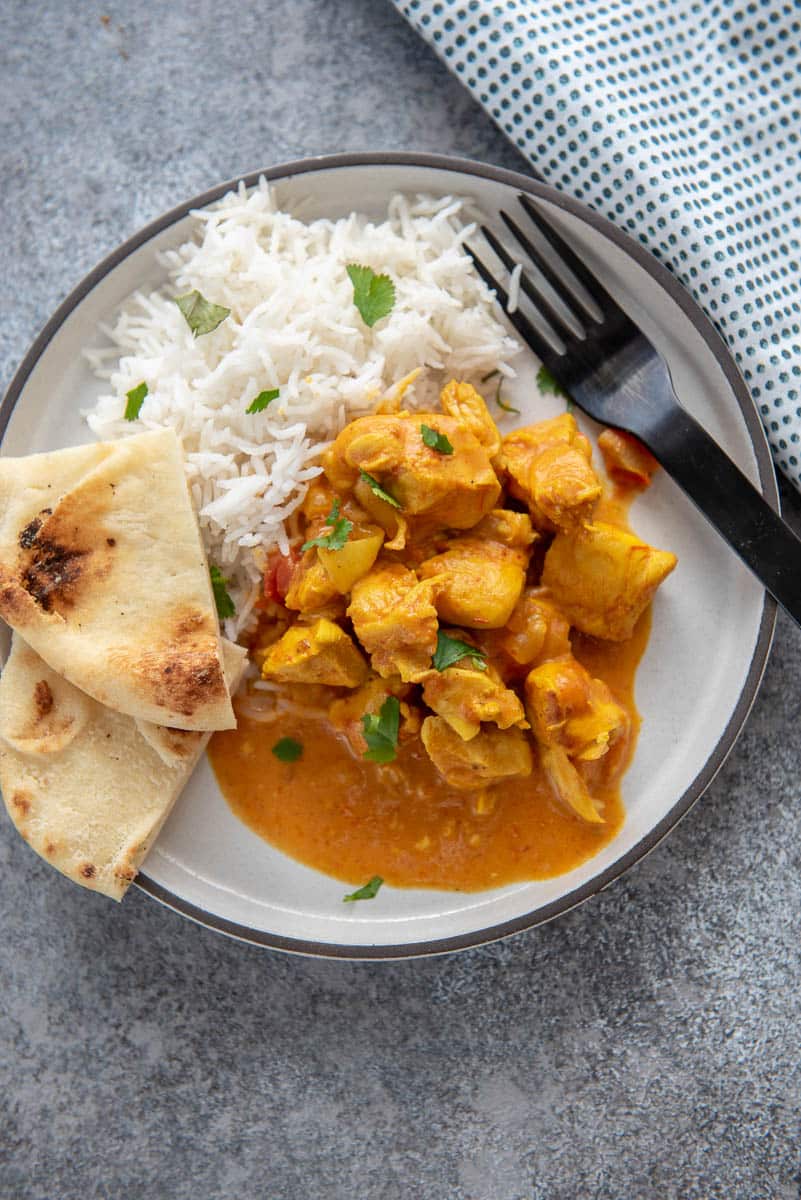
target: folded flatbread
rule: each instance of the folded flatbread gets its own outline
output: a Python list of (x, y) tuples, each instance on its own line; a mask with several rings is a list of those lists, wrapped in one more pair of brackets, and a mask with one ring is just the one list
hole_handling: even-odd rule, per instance
[(23, 457), (0, 459), (0, 614), (57, 673), (102, 704), (145, 721), (188, 730), (232, 728), (236, 724), (224, 676), (218, 620), (207, 563), (185, 478), (181, 445), (173, 430), (160, 430), (109, 442)]
[[(102, 706), (53, 671), (16, 633), (8, 660), (0, 678), (0, 784), (7, 809), (20, 834), (38, 854), (75, 882), (118, 900), (124, 896), (210, 737), (210, 733), (173, 730), (147, 724)], [(226, 679), (231, 691), (235, 690), (245, 664), (246, 652), (241, 647), (222, 641)]]

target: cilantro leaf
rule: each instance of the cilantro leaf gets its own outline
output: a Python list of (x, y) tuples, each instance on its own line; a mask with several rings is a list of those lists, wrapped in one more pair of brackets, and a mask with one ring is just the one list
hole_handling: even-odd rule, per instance
[(228, 581), (217, 567), (212, 564), (210, 571), (213, 593), (218, 614), (221, 620), (235, 616), (235, 606), (227, 590)]
[(422, 424), (420, 427), (423, 443), (428, 447), (442, 454), (449, 455), (454, 453), (453, 447), (448, 438), (426, 424)]
[(124, 413), (124, 420), (131, 421), (138, 419), (144, 399), (148, 394), (148, 385), (144, 382), (141, 383), (126, 393), (127, 402)]
[(272, 752), (281, 762), (291, 763), (296, 761), (303, 755), (303, 744), (290, 737), (283, 737), (273, 745)]
[(246, 410), (246, 414), (254, 414), (264, 411), (273, 400), (277, 399), (280, 393), (280, 389), (276, 388), (275, 389), (265, 390), (261, 391), (253, 400)]
[(174, 299), (195, 337), (210, 333), (217, 328), (230, 313), (230, 309), (213, 303), (207, 300), (197, 289)]
[(376, 496), (388, 503), (396, 509), (401, 510), (402, 506), (396, 499), (383, 489), (376, 479), (368, 473), (360, 468), (359, 473), (362, 479), (371, 489)]
[(487, 670), (486, 655), (474, 646), (458, 639), (452, 638), (440, 630), (437, 631), (437, 647), (432, 659), (432, 665), (437, 671), (441, 672), (465, 658), (470, 658), (475, 667), (483, 671)]
[(382, 877), (378, 876), (373, 876), (366, 885), (350, 894), (343, 897), (343, 902), (350, 902), (370, 899), (374, 898), (384, 881)]
[(567, 396), (567, 394), (545, 367), (541, 365), (537, 373), (536, 380), (539, 390), (544, 394), (552, 394), (555, 396)]
[(379, 714), (365, 713), (362, 718), (363, 735), (369, 749), (362, 755), (365, 760), (381, 763), (392, 762), (396, 757), (396, 750), (398, 739), (400, 715), (400, 703), (396, 696), (387, 696), (379, 710)]
[(331, 510), (325, 520), (325, 524), (332, 527), (331, 533), (321, 535), (304, 543), (300, 550), (304, 551), (316, 547), (337, 551), (343, 549), (354, 524), (346, 518), (340, 517), (340, 501), (337, 496), (333, 501)]
[(374, 273), (370, 267), (353, 264), (348, 264), (346, 269), (353, 287), (353, 301), (367, 327), (373, 327), (376, 322), (390, 313), (395, 303), (395, 287), (392, 281), (387, 275)]

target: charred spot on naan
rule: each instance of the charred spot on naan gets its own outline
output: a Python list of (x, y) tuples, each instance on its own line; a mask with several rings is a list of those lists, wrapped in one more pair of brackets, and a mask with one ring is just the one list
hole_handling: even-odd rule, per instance
[(12, 795), (11, 800), (11, 804), (14, 809), (18, 810), (19, 813), (27, 815), (30, 811), (31, 807), (31, 796), (23, 791), (15, 791)]
[(25, 589), (47, 613), (51, 611), (60, 603), (70, 606), (74, 603), (77, 584), (83, 573), (82, 561), (89, 551), (79, 550), (70, 550), (58, 543), (43, 541), (34, 548), (32, 562), (22, 573), (22, 582)]
[(197, 612), (190, 612), (179, 619), (176, 624), (176, 633), (179, 638), (189, 637), (198, 632), (208, 627), (207, 619), (203, 613)]
[(176, 616), (169, 630), (161, 640), (154, 639), (150, 648), (128, 667), (158, 706), (190, 717), (199, 709), (228, 695), (219, 652), (219, 636), (211, 618), (200, 610), (190, 610)]
[[(66, 610), (71, 609), (96, 582), (108, 575), (116, 542), (102, 525), (102, 516), (105, 506), (98, 501), (87, 504), (85, 493), (78, 510), (73, 496), (66, 495), (54, 509), (45, 508), (20, 531), (18, 538), (20, 553), (16, 574), (18, 582), (44, 612), (63, 615)], [(0, 600), (6, 605), (9, 599), (4, 588)]]
[(21, 548), (27, 550), (32, 548), (37, 537), (45, 515), (49, 515), (53, 512), (51, 508), (46, 508), (42, 510), (41, 515), (35, 518), (20, 532), (18, 540)]
[(49, 685), (46, 680), (41, 680), (36, 683), (34, 690), (34, 702), (37, 713), (41, 718), (51, 712), (54, 702), (53, 695)]
[(3, 677), (13, 696), (0, 707), (0, 741), (19, 753), (37, 757), (57, 754), (64, 750), (83, 729), (90, 715), (91, 700), (77, 689), (50, 671), (41, 659), (15, 635), (10, 656)]
[(22, 625), (31, 620), (31, 614), (38, 612), (38, 607), (26, 590), (21, 587), (16, 575), (5, 572), (0, 566), (0, 616), (12, 626)]

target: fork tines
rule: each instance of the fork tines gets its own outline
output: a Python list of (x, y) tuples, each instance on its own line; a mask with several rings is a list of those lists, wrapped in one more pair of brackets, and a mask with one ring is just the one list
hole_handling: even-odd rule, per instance
[[(558, 304), (554, 303), (551, 297), (524, 272), (520, 276), (520, 287), (536, 307), (538, 311), (545, 319), (552, 331), (557, 333), (560, 328), (566, 325), (577, 337), (585, 337), (584, 322), (563, 299), (550, 276), (553, 274), (542, 269), (537, 252), (530, 242), (506, 213), (500, 212), (501, 217), (518, 240), (550, 287)], [(490, 229), (481, 225), (481, 232), (492, 249), (507, 271), (512, 272), (517, 262)]]
[[(507, 212), (501, 211), (499, 216), (535, 270), (520, 274), (520, 288), (532, 304), (538, 320), (536, 324), (521, 310), (508, 313), (508, 294), (473, 250), (466, 246), (479, 273), (489, 287), (494, 289), (510, 321), (524, 339), (548, 367), (590, 337), (603, 326), (614, 325), (616, 334), (636, 332), (631, 321), (528, 196), (520, 194), (518, 199), (523, 210), (544, 244), (541, 249)], [(488, 227), (482, 226), (481, 231), (489, 246), (505, 269), (511, 273), (519, 262)]]
[[(609, 294), (562, 237), (545, 214), (537, 210), (529, 197), (519, 193), (518, 200), (532, 224), (555, 253), (557, 262), (567, 267), (580, 285), (580, 289), (572, 289), (572, 293), (593, 320), (599, 321), (598, 313), (613, 305), (617, 307)], [(550, 266), (547, 260), (532, 244), (506, 213), (500, 212), (504, 222), (545, 276), (556, 288), (570, 282), (558, 277)], [(581, 292), (582, 288), (594, 304), (596, 312), (587, 303)]]
[[(471, 258), (478, 274), (495, 293), (499, 303), (506, 313), (508, 320), (543, 362), (553, 357), (555, 353), (560, 355), (562, 351), (555, 351), (552, 344), (537, 330), (527, 316), (518, 308), (513, 312), (508, 312), (509, 298), (508, 292), (496, 279), (471, 247), (465, 243), (464, 249)], [(548, 326), (550, 335), (559, 343), (558, 335)]]

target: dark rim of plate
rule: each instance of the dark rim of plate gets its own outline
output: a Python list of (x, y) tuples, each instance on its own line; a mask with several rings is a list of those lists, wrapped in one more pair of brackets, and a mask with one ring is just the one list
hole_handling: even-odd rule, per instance
[[(306, 173), (354, 167), (400, 167), (432, 169), (488, 179), (545, 200), (586, 223), (624, 251), (652, 277), (688, 317), (715, 358), (730, 387), (744, 418), (756, 457), (762, 493), (774, 509), (779, 512), (779, 496), (774, 469), (761, 421), (745, 384), (723, 340), (705, 314), (671, 273), (643, 246), (582, 203), (526, 175), (467, 159), (427, 154), (369, 152), (312, 157), (253, 172), (218, 185), (152, 221), (98, 264), (60, 305), (27, 352), (0, 406), (0, 447), (12, 413), (28, 379), (49, 343), (79, 303), (113, 270), (135, 250), (194, 210), (211, 205), (237, 185), (256, 186), (260, 177), (275, 181)], [(600, 874), (557, 900), (507, 922), (451, 937), (397, 945), (329, 944), (281, 936), (234, 923), (192, 905), (140, 872), (136, 885), (163, 904), (199, 924), (251, 944), (308, 956), (363, 960), (425, 957), (480, 946), (550, 921), (602, 891), (658, 845), (668, 832), (682, 819), (713, 780), (731, 750), (752, 707), (767, 661), (776, 621), (776, 602), (765, 592), (760, 627), (747, 677), (729, 722), (701, 771), (670, 811), (645, 837)]]

